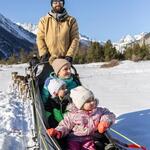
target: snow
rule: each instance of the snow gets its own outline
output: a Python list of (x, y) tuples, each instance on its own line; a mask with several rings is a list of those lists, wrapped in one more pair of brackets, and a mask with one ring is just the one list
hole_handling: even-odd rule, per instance
[(30, 102), (26, 101), (24, 101), (18, 96), (17, 92), (12, 90), (11, 84), (11, 72), (14, 71), (18, 71), (20, 75), (21, 74), (25, 74), (24, 69), (26, 65), (25, 64), (23, 65), (3, 66), (3, 64), (0, 68), (0, 78), (1, 82), (0, 87), (0, 133), (0, 150), (23, 150), (30, 141), (31, 136), (30, 136), (32, 124), (31, 115)]
[(18, 23), (20, 22), (16, 23), (18, 25), (24, 28), (24, 29), (29, 31), (30, 32), (34, 33), (36, 36), (37, 32), (37, 25), (36, 25), (29, 23)]
[(134, 37), (136, 40), (140, 40), (141, 39), (147, 34), (149, 34), (147, 32), (143, 32), (137, 35), (134, 35)]
[(122, 37), (119, 41), (120, 42), (117, 42), (113, 43), (114, 46), (118, 51), (123, 52), (125, 50), (126, 46), (132, 43), (138, 42), (139, 41), (144, 38), (147, 33), (145, 32), (140, 32), (142, 33), (133, 36), (128, 34), (128, 35)]
[[(112, 43), (115, 48), (122, 53), (125, 50), (126, 46), (132, 43), (137, 42), (144, 38), (146, 34), (149, 34), (146, 32), (141, 32), (141, 33), (134, 35), (132, 35), (128, 34), (122, 37), (119, 41), (115, 42)], [(26, 30), (35, 34), (37, 33), (37, 25), (29, 23), (18, 23), (20, 22), (16, 23), (18, 25), (22, 27)], [(97, 42), (95, 41), (97, 40), (95, 40), (88, 37), (86, 35), (80, 34), (79, 37), (80, 37), (80, 41), (83, 45), (88, 46), (90, 45), (91, 41), (93, 42)], [(107, 41), (96, 41), (103, 45), (106, 43), (106, 42)]]
[(30, 34), (26, 32), (27, 31), (22, 29), (24, 28), (20, 28), (17, 24), (13, 23), (10, 19), (5, 18), (1, 13), (0, 16), (0, 26), (2, 27), (9, 32), (16, 36), (17, 38), (21, 39), (25, 39), (30, 42), (33, 43), (35, 43), (35, 39), (33, 37), (32, 38)]
[[(150, 150), (150, 91), (150, 61), (144, 61), (136, 63), (129, 61), (122, 61), (118, 66), (111, 68), (99, 68), (104, 63), (94, 63), (83, 65), (75, 65), (80, 76), (82, 84), (91, 89), (99, 100), (99, 105), (107, 108), (116, 114), (117, 118), (116, 124), (111, 127), (134, 141), (139, 144), (146, 146), (147, 150)], [(18, 65), (6, 66), (4, 65), (0, 66), (0, 82), (1, 80), (0, 89), (0, 138), (0, 149), (5, 150), (15, 150), (24, 149), (26, 144), (31, 144), (30, 133), (32, 123), (30, 110), (29, 101), (24, 101), (18, 97), (17, 93), (11, 90), (11, 71), (18, 71), (20, 75), (25, 73), (24, 68), (28, 65), (22, 64)], [(117, 137), (121, 137), (113, 133)]]
[[(132, 35), (128, 34), (122, 37), (119, 41), (111, 43), (113, 44), (113, 45), (118, 51), (123, 52), (125, 50), (126, 46), (134, 42), (136, 42), (144, 38), (146, 34), (149, 34), (146, 32), (141, 32), (141, 33), (134, 35)], [(37, 33), (37, 25), (29, 23), (18, 23), (20, 22), (16, 23), (18, 25), (22, 27), (26, 30), (35, 34)], [(86, 36), (86, 35), (81, 34), (79, 35), (80, 37), (80, 41), (83, 45), (88, 46), (90, 45), (91, 41), (93, 42), (97, 42), (95, 41), (97, 40), (92, 39), (91, 38)], [(107, 42), (105, 41), (97, 41), (98, 42), (102, 45), (103, 45)]]
[(126, 35), (125, 37), (121, 38), (119, 42), (122, 43), (130, 43), (136, 40), (135, 39), (135, 38), (130, 35)]

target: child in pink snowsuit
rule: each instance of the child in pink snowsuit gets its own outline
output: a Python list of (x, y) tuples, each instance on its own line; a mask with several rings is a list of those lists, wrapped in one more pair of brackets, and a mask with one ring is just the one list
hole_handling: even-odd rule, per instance
[(60, 138), (67, 135), (68, 143), (68, 150), (95, 150), (94, 140), (93, 142), (92, 136), (97, 129), (100, 133), (103, 133), (114, 123), (115, 119), (115, 115), (107, 109), (106, 108), (96, 107), (97, 106), (97, 102), (94, 97), (93, 93), (89, 90), (82, 86), (79, 86), (71, 90), (70, 96), (72, 99), (73, 103), (71, 104), (67, 107), (68, 111), (64, 117), (64, 118), (55, 129), (53, 128), (47, 130), (47, 132), (50, 136), (54, 136), (59, 139)]

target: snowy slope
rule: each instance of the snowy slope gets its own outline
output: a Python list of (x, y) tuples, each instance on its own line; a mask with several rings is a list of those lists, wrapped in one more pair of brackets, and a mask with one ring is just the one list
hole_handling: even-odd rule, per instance
[(16, 55), (21, 51), (19, 50), (24, 49), (26, 51), (30, 51), (35, 45), (35, 40), (36, 36), (32, 33), (28, 31), (14, 23), (10, 20), (5, 17), (1, 14), (0, 15), (0, 59), (3, 58), (7, 58), (13, 54), (15, 53)]
[(15, 36), (20, 39), (25, 39), (30, 42), (33, 43), (35, 43), (35, 39), (31, 33), (26, 31), (27, 30), (23, 30), (25, 29), (21, 27), (14, 23), (10, 20), (6, 18), (1, 14), (0, 15), (0, 26), (4, 28), (6, 30), (11, 33)]
[(29, 23), (18, 23), (20, 22), (16, 23), (18, 25), (22, 27), (28, 31), (35, 34), (37, 33), (37, 25), (36, 25)]
[[(75, 65), (80, 76), (83, 85), (84, 85), (93, 91), (95, 95), (99, 100), (99, 105), (108, 108), (116, 114), (117, 118), (116, 124), (112, 128), (120, 132), (139, 144), (146, 146), (148, 150), (150, 149), (150, 93), (149, 95), (150, 87), (150, 61), (136, 63), (129, 61), (125, 61), (120, 63), (120, 65), (113, 68), (105, 69), (100, 68), (102, 63), (97, 63), (82, 65)], [(0, 89), (0, 105), (1, 109), (0, 118), (1, 121), (0, 126), (0, 149), (5, 150), (16, 150), (23, 149), (24, 143), (28, 143), (29, 139), (28, 134), (29, 136), (31, 125), (29, 106), (27, 102), (23, 103), (21, 99), (19, 99), (17, 95), (10, 90), (11, 81), (10, 76), (11, 71), (19, 71), (20, 74), (24, 74), (24, 68), (26, 67), (26, 63), (22, 65), (4, 66), (0, 66), (0, 82), (1, 80)], [(116, 136), (116, 134), (113, 135)]]

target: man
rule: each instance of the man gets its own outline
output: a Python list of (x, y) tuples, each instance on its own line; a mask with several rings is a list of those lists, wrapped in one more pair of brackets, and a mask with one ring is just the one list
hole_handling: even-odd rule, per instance
[(51, 0), (52, 11), (47, 14), (47, 15), (40, 19), (39, 26), (38, 24), (37, 40), (37, 44), (39, 52), (39, 55), (43, 60), (48, 53), (50, 55), (49, 60), (50, 65), (52, 63), (54, 59), (59, 58), (64, 58), (68, 60), (68, 61), (72, 63), (73, 56), (74, 56), (78, 48), (79, 44), (79, 37), (78, 26), (75, 18), (71, 16), (70, 17), (64, 7), (65, 0)]

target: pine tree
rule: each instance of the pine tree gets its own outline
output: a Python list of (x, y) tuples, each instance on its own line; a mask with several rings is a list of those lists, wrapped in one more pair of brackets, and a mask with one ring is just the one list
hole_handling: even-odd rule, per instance
[(144, 42), (141, 47), (138, 43), (136, 43), (131, 47), (126, 48), (126, 50), (124, 52), (125, 58), (131, 60), (135, 61), (144, 60), (149, 60), (150, 58), (150, 49)]
[(88, 47), (86, 58), (86, 62), (90, 63), (91, 61), (92, 63), (94, 58), (93, 57), (94, 49), (92, 41), (89, 48)]
[(15, 55), (17, 54), (14, 54), (8, 58), (6, 62), (6, 64), (17, 64), (18, 62), (19, 61), (17, 56)]
[(125, 59), (130, 60), (131, 60), (133, 52), (132, 47), (127, 47), (125, 51), (124, 52)]
[(109, 40), (105, 43), (104, 48), (104, 57), (105, 61), (109, 61), (113, 59), (116, 59), (118, 55), (115, 47), (114, 48), (111, 42), (111, 40)]
[(141, 56), (142, 60), (150, 60), (150, 47), (144, 43), (143, 43), (140, 49), (141, 49), (140, 58)]
[(102, 44), (101, 46), (99, 42), (91, 42), (91, 44), (87, 52), (87, 54), (86, 58), (87, 62), (99, 62), (104, 60), (104, 50)]

